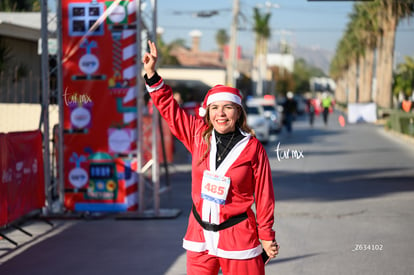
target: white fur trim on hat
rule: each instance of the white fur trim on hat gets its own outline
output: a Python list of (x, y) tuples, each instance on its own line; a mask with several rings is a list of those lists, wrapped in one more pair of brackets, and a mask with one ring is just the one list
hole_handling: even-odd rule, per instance
[(241, 100), (240, 96), (237, 95), (232, 93), (223, 92), (219, 92), (208, 96), (207, 102), (206, 104), (207, 106), (212, 103), (214, 102), (221, 101), (230, 101), (237, 104), (241, 105)]
[(206, 114), (206, 109), (202, 107), (200, 107), (199, 110), (199, 115), (200, 117), (204, 117)]

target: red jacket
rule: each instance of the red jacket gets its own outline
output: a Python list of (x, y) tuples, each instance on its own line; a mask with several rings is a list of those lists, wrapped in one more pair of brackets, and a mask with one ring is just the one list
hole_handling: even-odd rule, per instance
[[(245, 137), (235, 146), (216, 170), (215, 163), (216, 145), (214, 133), (211, 137), (211, 149), (206, 159), (199, 163), (200, 160), (207, 148), (207, 144), (202, 140), (202, 133), (208, 127), (204, 121), (188, 114), (178, 106), (172, 95), (172, 89), (161, 80), (157, 83), (147, 87), (154, 104), (168, 124), (173, 134), (182, 142), (192, 155), (192, 199), (198, 213), (203, 221), (218, 224), (233, 216), (246, 212), (249, 215), (247, 219), (229, 228), (216, 232), (204, 230), (197, 222), (192, 214), (190, 214), (188, 227), (183, 242), (183, 247), (188, 250), (199, 252), (208, 250), (210, 254), (225, 258), (236, 259), (246, 259), (255, 257), (262, 253), (262, 249), (259, 239), (268, 240), (275, 240), (275, 233), (272, 228), (274, 221), (274, 195), (271, 170), (266, 152), (261, 143), (254, 137), (241, 131)], [(205, 169), (222, 176), (230, 177), (231, 181), (225, 204), (218, 204), (201, 198), (201, 183)], [(251, 207), (255, 203), (256, 217)]]

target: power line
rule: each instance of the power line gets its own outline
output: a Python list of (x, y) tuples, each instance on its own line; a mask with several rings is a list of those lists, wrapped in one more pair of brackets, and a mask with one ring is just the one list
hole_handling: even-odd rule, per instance
[[(314, 28), (295, 28), (287, 29), (288, 31), (297, 33), (300, 32), (341, 32), (345, 30), (342, 28), (332, 28), (316, 27)], [(202, 26), (187, 25), (185, 26), (176, 26), (168, 25), (167, 27), (163, 27), (164, 29), (181, 30), (197, 29), (204, 30), (217, 30), (223, 28), (221, 27), (208, 27), (204, 25)], [(396, 30), (399, 32), (414, 32), (414, 28), (405, 28), (401, 29)], [(243, 31), (249, 31), (253, 32), (253, 28), (241, 28), (238, 30)], [(275, 32), (280, 30), (274, 30)]]
[[(284, 11), (290, 11), (308, 13), (318, 14), (322, 13), (337, 14), (347, 14), (350, 12), (340, 10), (335, 6), (330, 5), (332, 6), (319, 7), (313, 6), (310, 4), (309, 5), (295, 6), (283, 4), (284, 5), (280, 5), (280, 8), (281, 12)], [(247, 7), (252, 10), (253, 8), (257, 6), (257, 4), (252, 4), (244, 1), (240, 3), (242, 3), (244, 7)]]

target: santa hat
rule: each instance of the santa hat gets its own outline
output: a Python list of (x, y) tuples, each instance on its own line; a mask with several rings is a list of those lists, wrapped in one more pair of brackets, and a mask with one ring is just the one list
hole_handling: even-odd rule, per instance
[(207, 106), (214, 102), (221, 101), (229, 101), (237, 104), (241, 106), (242, 104), (242, 95), (240, 91), (238, 89), (226, 86), (221, 85), (217, 85), (210, 89), (205, 97), (202, 105), (199, 109), (199, 115), (203, 118), (206, 114)]

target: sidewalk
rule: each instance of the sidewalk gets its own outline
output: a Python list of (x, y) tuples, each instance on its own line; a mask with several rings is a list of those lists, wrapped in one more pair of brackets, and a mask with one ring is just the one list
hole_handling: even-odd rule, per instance
[[(167, 274), (174, 275), (185, 274), (185, 251), (182, 247), (182, 239), (185, 233), (189, 212), (191, 208), (191, 169), (185, 149), (182, 145), (178, 144), (173, 165), (169, 165), (170, 182), (172, 190), (161, 195), (161, 208), (167, 210), (172, 208), (181, 210), (181, 214), (176, 219), (117, 219), (116, 215), (112, 214), (101, 216), (90, 216), (83, 219), (52, 219), (53, 227), (40, 220), (30, 220), (23, 224), (22, 228), (34, 236), (30, 237), (18, 230), (10, 229), (6, 235), (18, 243), (17, 247), (5, 240), (0, 240), (0, 274), (27, 275), (44, 275), (55, 274), (64, 275), (83, 274), (87, 275), (104, 274)], [(165, 185), (165, 176), (161, 176), (161, 182)], [(161, 173), (165, 170), (161, 167)]]

